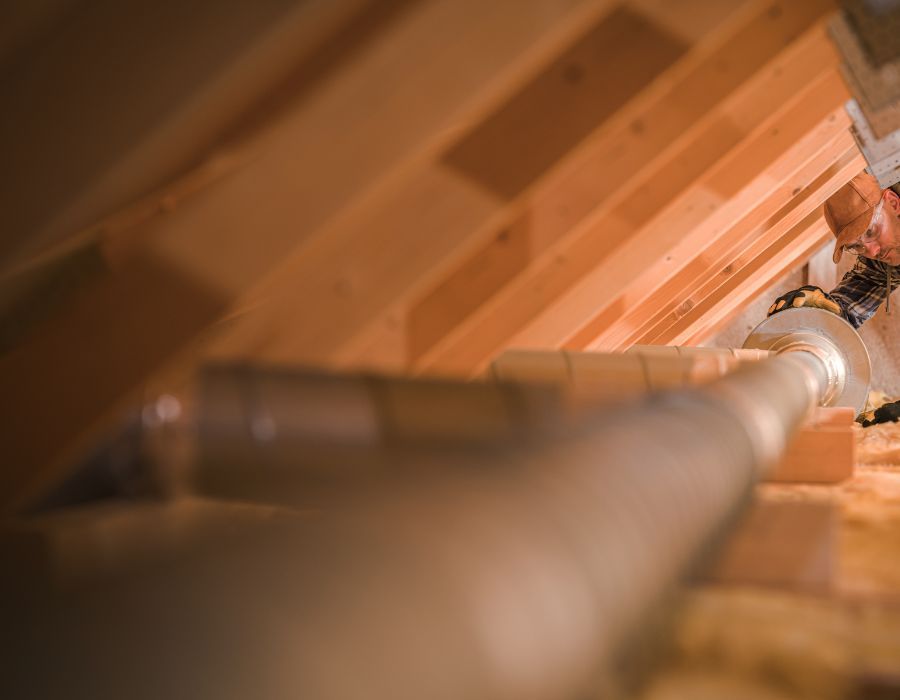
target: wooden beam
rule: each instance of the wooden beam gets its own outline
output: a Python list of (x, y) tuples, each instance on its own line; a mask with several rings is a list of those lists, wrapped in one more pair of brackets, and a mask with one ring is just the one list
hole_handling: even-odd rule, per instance
[(0, 491), (0, 509), (21, 504), (64, 471), (106, 425), (118, 406), (134, 397), (140, 383), (187, 344), (305, 241), (381, 178), (428, 158), (452, 139), (454, 129), (478, 119), (522, 83), (609, 5), (607, 0), (502, 0), (486, 4), (472, 0), (427, 0), (379, 33), (306, 99), (290, 105), (259, 132), (254, 160), (146, 224), (135, 233), (144, 246), (74, 301), (69, 311), (0, 359), (0, 385), (9, 397), (1, 417), (9, 440)]
[[(791, 180), (799, 164), (846, 127), (842, 105), (847, 96), (836, 70), (832, 71), (803, 90), (765, 125), (711, 169), (672, 206), (664, 210), (626, 243), (610, 254), (557, 303), (551, 306), (513, 339), (515, 343), (526, 347), (536, 342), (565, 343), (589, 327), (599, 331), (634, 306), (643, 303), (654, 289), (682, 269), (690, 260), (695, 250), (702, 249), (729, 231), (735, 221), (760, 223), (773, 214), (789, 200), (796, 185)], [(776, 189), (781, 195), (772, 199), (773, 208), (759, 207)], [(580, 321), (580, 327), (574, 334), (562, 326)], [(753, 216), (744, 218), (749, 210)]]
[(854, 409), (841, 407), (834, 409), (823, 409), (843, 412), (838, 416), (832, 418), (829, 425), (807, 425), (802, 427), (792, 439), (780, 462), (766, 477), (767, 481), (783, 483), (793, 482), (808, 483), (837, 483), (853, 477), (856, 460), (856, 449), (857, 437), (853, 430)]
[[(700, 344), (710, 339), (740, 313), (745, 306), (763, 289), (769, 287), (791, 270), (799, 267), (819, 247), (831, 236), (826, 231), (821, 214), (815, 211), (778, 242), (763, 253), (752, 263), (744, 267), (739, 275), (733, 275), (722, 289), (718, 303), (701, 303), (692, 309), (689, 320), (685, 320), (683, 326), (676, 326), (667, 333), (667, 337), (673, 337), (686, 344)], [(772, 264), (772, 256), (780, 256), (777, 266)]]
[[(817, 67), (832, 60), (833, 52), (820, 27), (800, 41), (768, 69), (773, 73), (757, 80), (752, 95), (740, 86), (823, 12), (826, 4), (790, 5), (780, 14), (768, 3), (751, 3), (741, 8), (592, 135), (570, 157), (510, 205), (508, 213), (478, 235), (483, 242), (449, 267), (445, 263), (430, 273), (430, 287), (415, 286), (337, 352), (342, 364), (371, 363), (374, 351), (390, 361), (393, 368), (428, 366), (446, 337), (478, 316), (483, 301), (542, 268), (554, 269), (567, 246), (555, 244), (597, 208), (617, 197), (636, 173), (646, 196), (661, 202), (676, 195), (679, 185), (702, 173), (720, 152), (736, 144), (749, 130), (821, 69)], [(492, 317), (471, 334), (481, 336), (497, 327)], [(668, 155), (668, 168), (654, 173), (649, 169)], [(716, 103), (735, 92), (744, 95), (716, 109)]]
[[(770, 234), (749, 248), (739, 257), (706, 282), (703, 289), (681, 302), (676, 313), (645, 333), (640, 342), (671, 342), (698, 344), (708, 340), (732, 318), (736, 316), (757, 294), (800, 265), (825, 244), (832, 239), (818, 206), (785, 232), (783, 226), (774, 227), (770, 233), (784, 232), (774, 240)], [(822, 189), (834, 191), (861, 170), (865, 163), (857, 150), (851, 149), (824, 174), (827, 182)]]
[(297, 80), (300, 65), (315, 64), (321, 77), (339, 64), (324, 60), (335, 47), (348, 56), (351, 41), (363, 42), (359, 19), (373, 35), (410, 2), (373, 3), (368, 0), (339, 0), (322, 4), (283, 0), (265, 3), (184, 3), (164, 0), (141, 10), (108, 0), (69, 6), (61, 16), (35, 24), (30, 39), (8, 57), (0, 82), (9, 108), (0, 113), (0, 145), (7, 169), (17, 173), (0, 192), (0, 205), (7, 216), (7, 233), (0, 244), (3, 269), (15, 268), (49, 247), (83, 230), (211, 156), (247, 119), (254, 105), (290, 80), (293, 99), (301, 98), (314, 82)]
[(759, 586), (794, 589), (822, 594), (833, 590), (837, 553), (837, 509), (831, 501), (787, 500), (760, 493), (723, 549), (700, 577), (702, 581), (726, 585)]
[[(839, 104), (846, 95), (834, 68), (835, 58), (822, 34), (807, 44), (819, 44), (831, 58), (815, 63), (816, 80), (799, 79), (795, 73), (788, 82), (793, 96), (773, 107), (738, 148), (733, 149), (711, 169), (682, 183), (687, 188), (671, 206), (660, 209), (648, 190), (655, 183), (677, 181), (684, 162), (703, 155), (690, 148), (676, 150), (658, 169), (642, 173), (647, 179), (632, 184), (615, 206), (602, 207), (555, 250), (554, 257), (483, 306), (463, 327), (456, 330), (418, 365), (421, 369), (454, 373), (477, 371), (498, 349), (511, 344), (527, 347), (561, 344), (572, 335), (572, 328), (606, 311), (612, 321), (633, 301), (623, 299), (621, 292), (641, 278), (648, 284), (647, 269), (655, 264), (662, 267), (653, 273), (659, 281), (674, 273), (690, 250), (689, 242), (698, 248), (727, 229), (727, 224), (771, 190), (772, 178), (783, 180), (786, 174), (769, 173), (773, 160), (790, 173), (798, 153), (782, 154)], [(712, 124), (729, 116), (730, 110), (745, 104), (742, 97), (764, 98), (778, 82), (772, 71), (782, 75), (786, 65), (812, 67), (806, 62), (772, 65), (733, 100), (722, 107), (723, 114), (711, 115)], [(814, 138), (828, 138), (840, 124), (826, 121)], [(709, 127), (709, 122), (687, 136), (689, 144)], [(741, 184), (756, 177), (757, 190), (742, 188)], [(808, 142), (807, 149), (815, 149), (815, 143)]]
[(859, 155), (849, 131), (841, 130), (798, 168), (786, 182), (728, 228), (724, 235), (697, 248), (692, 259), (676, 274), (653, 290), (643, 303), (634, 305), (596, 335), (590, 325), (567, 342), (567, 346), (609, 350), (623, 349), (635, 343), (658, 343), (660, 338), (667, 338), (666, 328), (675, 325), (697, 305), (709, 297), (721, 298), (717, 291), (726, 280), (790, 230), (812, 211), (820, 207), (823, 200), (845, 182), (858, 169)]
[[(554, 60), (480, 123), (467, 130), (435, 161), (423, 163), (346, 212), (286, 264), (280, 274), (270, 278), (260, 296), (265, 302), (238, 330), (245, 338), (229, 337), (214, 350), (217, 356), (239, 354), (252, 347), (255, 355), (282, 361), (325, 363), (375, 317), (384, 320), (398, 299), (411, 297), (439, 270), (468, 255), (488, 249), (487, 256), (495, 256), (494, 265), (465, 270), (468, 301), (475, 302), (484, 287), (494, 285), (526, 264), (532, 245), (528, 230), (508, 225), (514, 210), (506, 202), (578, 145), (587, 131), (603, 122), (684, 51), (684, 45), (657, 29), (652, 22), (623, 6), (595, 21)], [(296, 298), (317, 298), (316, 306), (297, 305)], [(426, 330), (434, 314), (429, 311), (418, 317)], [(264, 344), (253, 347), (250, 340), (268, 334)], [(436, 301), (439, 316), (449, 311), (441, 299)], [(623, 67), (613, 74), (606, 69), (614, 60)], [(522, 148), (522, 143), (542, 143), (541, 147)]]

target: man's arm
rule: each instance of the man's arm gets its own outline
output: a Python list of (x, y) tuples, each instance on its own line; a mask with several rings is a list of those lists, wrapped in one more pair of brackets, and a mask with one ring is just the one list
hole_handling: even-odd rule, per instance
[[(845, 274), (839, 284), (827, 295), (841, 307), (841, 314), (854, 328), (858, 328), (875, 313), (880, 305), (888, 297), (887, 284), (887, 272), (889, 266), (884, 263), (859, 256), (854, 267)], [(900, 284), (900, 269), (892, 274), (891, 292)]]

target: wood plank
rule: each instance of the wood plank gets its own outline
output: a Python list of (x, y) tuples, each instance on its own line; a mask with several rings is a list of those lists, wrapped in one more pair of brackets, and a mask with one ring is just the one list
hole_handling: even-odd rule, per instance
[[(819, 249), (833, 245), (833, 238), (823, 222), (821, 209), (814, 209), (801, 221), (765, 250), (758, 247), (747, 251), (742, 258), (734, 262), (731, 272), (724, 271), (707, 281), (706, 290), (682, 303), (677, 318), (673, 318), (647, 333), (642, 341), (652, 337), (654, 342), (700, 344), (710, 339), (745, 307), (760, 290), (766, 289), (790, 271), (798, 267)], [(822, 192), (834, 191), (860, 171), (866, 163), (856, 149), (851, 148), (844, 158), (823, 174), (826, 183)]]
[[(676, 3), (669, 0), (631, 0), (631, 4), (643, 14), (653, 17), (654, 21), (671, 33), (690, 43), (694, 43), (719, 30), (735, 5), (731, 2), (712, 3), (707, 0), (680, 0)], [(769, 13), (777, 13), (779, 5), (769, 5)]]
[[(608, 6), (609, 0), (531, 0), (527, 4), (505, 0), (488, 4), (471, 1), (430, 0), (399, 22), (357, 57), (354, 63), (319, 89), (316, 98), (299, 105), (269, 130), (264, 152), (247, 168), (227, 180), (193, 207), (184, 207), (178, 216), (155, 232), (155, 249), (189, 267), (214, 287), (241, 292), (271, 270), (272, 264), (286, 265), (305, 254), (304, 244), (346, 211), (351, 202), (381, 188), (392, 189), (392, 179), (428, 159), (540, 68), (540, 62), (554, 55), (580, 28)], [(254, 231), (260, 245), (247, 245), (247, 232)], [(211, 260), (208, 250), (221, 252)]]
[(652, 21), (624, 5), (620, 5), (588, 32), (558, 60), (511, 100), (442, 155), (442, 162), (504, 198), (510, 199), (520, 194), (575, 145), (608, 118), (685, 52), (687, 44), (657, 27)]
[(571, 410), (586, 408), (591, 411), (601, 404), (620, 405), (625, 400), (655, 392), (710, 382), (733, 370), (749, 357), (758, 358), (758, 353), (723, 349), (697, 348), (683, 348), (667, 346), (637, 346), (626, 353), (573, 352), (566, 350), (507, 350), (490, 363), (488, 374), (493, 379), (523, 383), (554, 384), (560, 387)]
[[(845, 95), (833, 64), (821, 69), (819, 80), (809, 82), (752, 132), (751, 136), (708, 171), (671, 205), (662, 209), (646, 206), (646, 193), (637, 188), (617, 208), (603, 207), (560, 248), (550, 264), (484, 305), (477, 317), (453, 334), (421, 363), (421, 369), (464, 373), (476, 370), (499, 348), (511, 344), (523, 347), (545, 346), (564, 342), (572, 333), (573, 325), (590, 319), (606, 310), (612, 320), (631, 304), (619, 293), (640, 278), (648, 281), (650, 263), (662, 267), (652, 271), (655, 280), (672, 275), (691, 249), (726, 231), (728, 222), (753, 204), (788, 174), (768, 174), (766, 159), (778, 159), (779, 167), (790, 172), (797, 153), (783, 154), (813, 126), (833, 111)], [(812, 139), (827, 139), (839, 123), (826, 121)], [(733, 190), (755, 177), (757, 186), (732, 197)], [(645, 244), (655, 254), (649, 261), (640, 250)], [(653, 172), (653, 181), (660, 181), (664, 173)], [(815, 147), (807, 139), (807, 149)], [(753, 85), (759, 91), (765, 85)]]
[[(460, 244), (460, 231), (475, 231), (481, 223), (496, 214), (500, 205), (496, 198), (453, 172), (430, 165), (417, 170), (414, 180), (357, 204), (303, 248), (303, 254), (271, 273), (244, 303), (253, 307), (246, 317), (238, 320), (228, 332), (208, 348), (207, 357), (219, 359), (246, 357), (282, 362), (327, 363), (335, 345), (345, 340), (351, 330), (365, 325), (376, 312), (416, 280), (418, 273), (453, 253)], [(297, 303), (314, 299), (316, 304)]]
[[(502, 289), (515, 267), (502, 257), (493, 255), (496, 249), (492, 242), (505, 231), (528, 233), (530, 255), (536, 265), (551, 256), (550, 247), (594, 210), (624, 187), (623, 176), (642, 171), (688, 134), (697, 133), (698, 123), (706, 126), (704, 157), (686, 157), (662, 177), (645, 179), (649, 195), (660, 201), (677, 193), (678, 183), (690, 173), (700, 174), (718, 148), (725, 149), (739, 141), (743, 133), (794, 92), (793, 73), (802, 73), (797, 85), (814, 76), (810, 67), (829, 60), (832, 52), (822, 31), (802, 49), (776, 69), (766, 90), (734, 107), (715, 129), (702, 116), (734, 90), (816, 17), (816, 5), (793, 6), (773, 20), (769, 3), (751, 2), (737, 10), (710, 36), (705, 37), (689, 53), (613, 116), (563, 162), (510, 206), (509, 214), (477, 235), (485, 242), (449, 269), (439, 266), (429, 274), (431, 288), (413, 288), (384, 312), (385, 318), (376, 318), (337, 354), (349, 365), (369, 361), (372, 347), (392, 348), (399, 353), (404, 339), (409, 343), (408, 361), (415, 362), (458, 324), (458, 319), (472, 314), (483, 300)], [(470, 292), (469, 280), (476, 273), (482, 284), (477, 295)], [(395, 354), (391, 367), (401, 370), (407, 358)], [(440, 314), (432, 313), (432, 305), (439, 301)], [(405, 327), (401, 319), (410, 317)]]
[(733, 275), (719, 291), (719, 296), (692, 308), (683, 325), (674, 327), (665, 334), (687, 344), (700, 344), (712, 337), (738, 315), (750, 300), (762, 290), (770, 286), (791, 270), (798, 268), (817, 249), (830, 238), (830, 233), (825, 232), (821, 215), (816, 212), (809, 216), (772, 247), (764, 252), (752, 263), (744, 267), (738, 275)]
[[(510, 214), (497, 206), (479, 206), (479, 200), (502, 203), (502, 193), (485, 191), (463, 160), (458, 167), (444, 167), (468, 147), (455, 144), (439, 163), (423, 163), (327, 227), (300, 254), (294, 256), (281, 275), (269, 279), (265, 313), (247, 322), (246, 337), (259, 335), (251, 325), (264, 331), (278, 319), (282, 331), (266, 342), (266, 356), (293, 361), (329, 363), (334, 352), (374, 316), (386, 313), (386, 306), (407, 290), (419, 290), (425, 277), (466, 253), (469, 238), (474, 248), (488, 252), (515, 251), (514, 256), (498, 255), (507, 269), (496, 271), (477, 265), (489, 274), (474, 273), (480, 286), (496, 284), (497, 275), (510, 275), (527, 262), (529, 242), (514, 232), (528, 233), (528, 227), (497, 228)], [(683, 48), (653, 28), (652, 24), (623, 9), (602, 17), (555, 60), (525, 85), (481, 125), (474, 126), (460, 141), (464, 144), (496, 140), (498, 127), (501, 133), (513, 133), (509, 120), (527, 133), (540, 128), (544, 143), (556, 145), (541, 158), (558, 159), (580, 139), (584, 128), (619, 108), (628, 96), (646, 84), (648, 77), (667, 65)], [(566, 70), (577, 63), (579, 70), (596, 78), (572, 83)], [(612, 82), (606, 67), (612, 55), (625, 63)], [(298, 306), (293, 299), (313, 296), (320, 301), (313, 307)], [(426, 331), (435, 314), (426, 308), (418, 317)], [(463, 270), (468, 297), (472, 298), (473, 271)], [(526, 172), (522, 162), (514, 161), (507, 165), (519, 174)], [(403, 250), (415, 251), (402, 265), (397, 252)], [(563, 116), (578, 113), (577, 123), (567, 123)], [(223, 349), (217, 353), (236, 352), (241, 340), (235, 340), (233, 349)], [(346, 269), (365, 269), (365, 275), (347, 274)], [(454, 193), (466, 191), (470, 203)], [(548, 165), (542, 159), (534, 173)], [(596, 44), (605, 46), (603, 51), (591, 50)], [(422, 183), (436, 183), (425, 192)], [(433, 300), (439, 308), (445, 304), (439, 299)], [(487, 151), (479, 145), (475, 152)]]
[(791, 441), (782, 459), (765, 478), (765, 481), (787, 483), (793, 482), (806, 483), (838, 483), (853, 476), (856, 459), (856, 439), (851, 422), (844, 426), (833, 427), (801, 428)]
[(11, 508), (63, 473), (73, 458), (84, 450), (147, 376), (186, 345), (300, 244), (383, 176), (422, 161), (452, 140), (458, 128), (487, 113), (608, 7), (609, 0), (501, 0), (487, 4), (472, 0), (427, 0), (380, 33), (307, 98), (289, 106), (261, 130), (257, 158), (148, 224), (136, 234), (147, 243), (138, 260), (123, 263), (116, 273), (99, 280), (67, 314), (0, 359), (0, 383), (10, 397), (2, 416), (10, 436), (0, 498), (0, 507)]
[[(205, 158), (239, 124), (255, 102), (274, 91), (302, 62), (316, 63), (323, 75), (329, 67), (320, 57), (338, 45), (349, 54), (346, 28), (363, 14), (368, 20), (367, 28), (374, 33), (407, 2), (373, 3), (368, 0), (339, 0), (327, 3), (307, 3), (291, 0), (255, 4), (183, 3), (167, 0), (139, 10), (106, 0), (69, 7), (62, 17), (36, 28), (30, 42), (20, 47), (2, 74), (2, 86), (9, 108), (0, 115), (0, 144), (7, 168), (18, 173), (0, 192), (0, 205), (7, 214), (8, 233), (0, 243), (0, 261), (15, 266), (51, 245), (94, 224), (96, 220), (140, 197)], [(304, 85), (294, 82), (294, 97), (302, 97)], [(360, 41), (365, 35), (358, 32), (352, 38)]]
[(4, 429), (6, 456), (0, 475), (0, 504), (7, 507), (35, 494), (47, 479), (61, 473), (71, 460), (84, 453), (118, 410), (135, 397), (141, 380), (162, 365), (174, 349), (185, 344), (199, 329), (226, 309), (227, 300), (216, 296), (193, 279), (147, 255), (96, 281), (76, 297), (67, 313), (35, 330), (25, 341), (0, 357), (0, 388), (9, 399), (0, 411)]
[(834, 503), (826, 501), (805, 501), (758, 497), (744, 516), (712, 564), (700, 577), (701, 581), (729, 585), (754, 585), (826, 593), (832, 589), (835, 577), (837, 550), (837, 509)]
[(644, 303), (634, 306), (595, 336), (590, 325), (566, 344), (572, 347), (581, 346), (607, 350), (624, 349), (634, 343), (649, 343), (666, 336), (665, 329), (677, 323), (696, 305), (715, 293), (724, 280), (738, 271), (820, 205), (823, 200), (845, 182), (844, 175), (856, 167), (858, 152), (849, 131), (840, 131), (793, 174), (791, 178), (741, 219), (734, 222), (724, 236), (696, 249), (692, 260), (675, 275), (652, 292)]
[[(758, 131), (713, 168), (671, 207), (664, 210), (625, 245), (618, 248), (585, 277), (561, 300), (514, 337), (515, 342), (528, 344), (543, 339), (558, 343), (579, 337), (583, 329), (601, 330), (629, 309), (644, 302), (656, 287), (670, 279), (688, 263), (696, 250), (702, 249), (728, 232), (737, 220), (742, 225), (762, 222), (790, 199), (795, 186), (791, 179), (800, 164), (846, 127), (845, 116), (840, 106), (845, 98), (843, 86), (833, 71), (803, 93), (778, 116), (776, 123)], [(563, 319), (581, 319), (580, 328), (573, 333), (561, 330)], [(761, 206), (775, 191), (779, 194), (771, 200), (771, 208)]]
[(852, 426), (856, 414), (855, 409), (848, 407), (818, 407), (807, 421), (805, 425), (811, 428), (820, 428), (843, 427)]

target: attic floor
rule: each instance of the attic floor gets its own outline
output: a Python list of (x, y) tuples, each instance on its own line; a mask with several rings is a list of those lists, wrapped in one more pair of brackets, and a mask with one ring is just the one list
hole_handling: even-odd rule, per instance
[(641, 700), (712, 699), (751, 700), (817, 700), (900, 697), (900, 424), (887, 424), (858, 430), (858, 456), (855, 477), (836, 486), (762, 485), (766, 497), (793, 499), (827, 499), (837, 503), (839, 515), (836, 566), (831, 591), (826, 595), (747, 587), (705, 586), (689, 591), (676, 626), (675, 641), (664, 666), (641, 695)]

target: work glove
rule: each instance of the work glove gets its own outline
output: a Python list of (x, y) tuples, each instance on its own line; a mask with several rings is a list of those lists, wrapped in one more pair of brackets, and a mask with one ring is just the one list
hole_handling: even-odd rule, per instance
[(900, 400), (895, 402), (887, 403), (876, 409), (861, 414), (856, 420), (864, 427), (877, 424), (889, 422), (896, 422), (900, 417)]
[(808, 307), (821, 308), (841, 316), (841, 310), (838, 304), (829, 298), (821, 288), (811, 285), (805, 285), (789, 292), (777, 298), (768, 310), (767, 317), (787, 308)]

